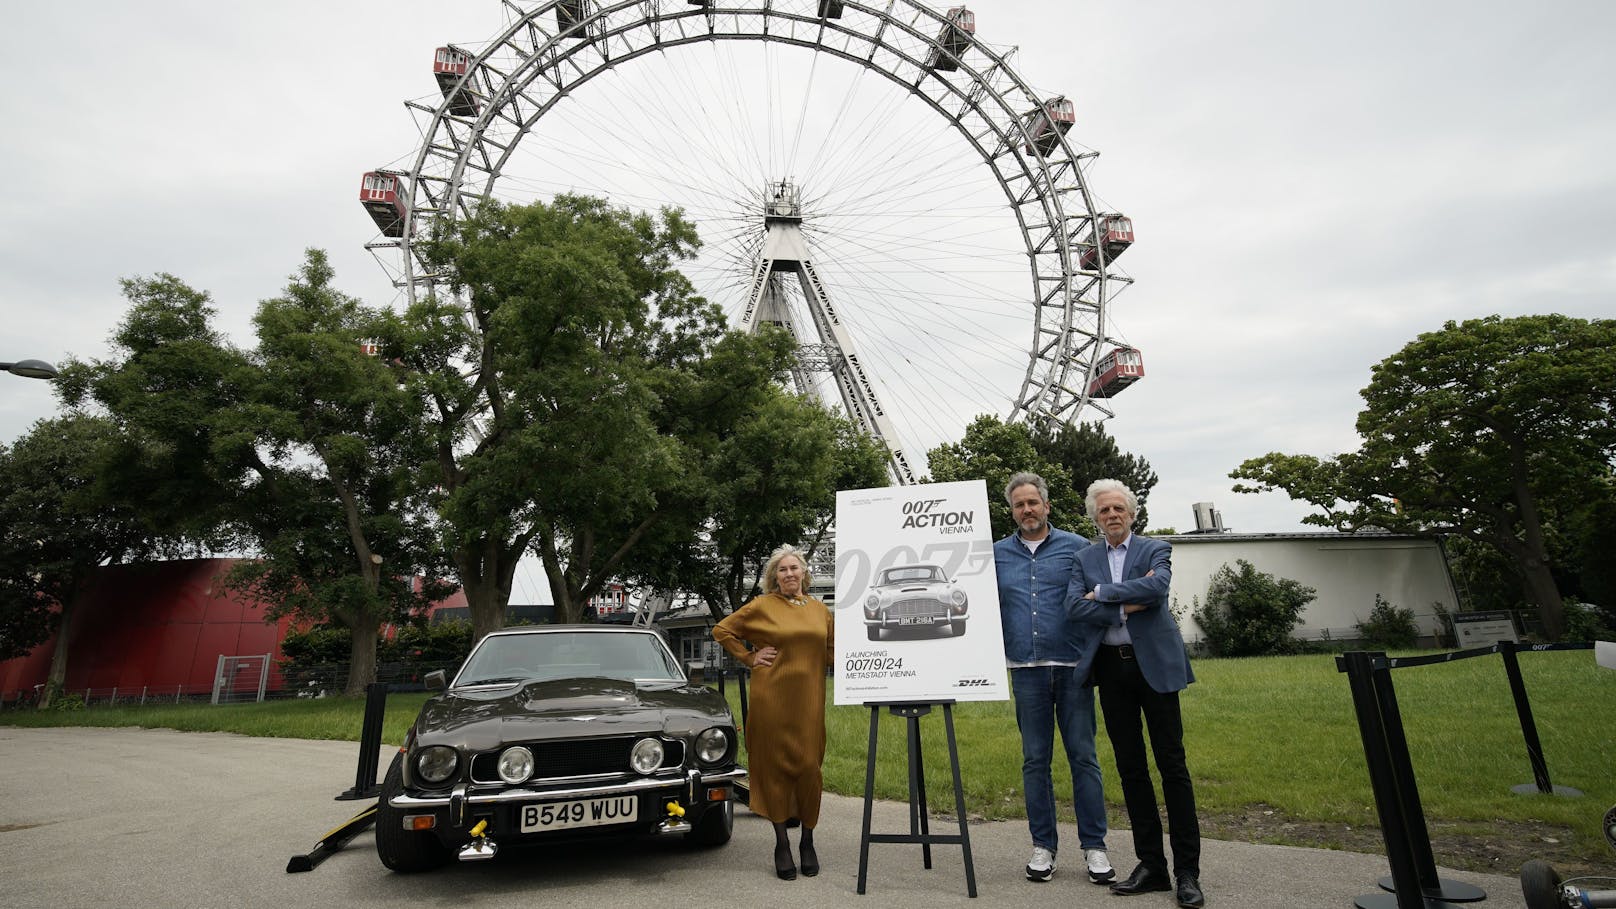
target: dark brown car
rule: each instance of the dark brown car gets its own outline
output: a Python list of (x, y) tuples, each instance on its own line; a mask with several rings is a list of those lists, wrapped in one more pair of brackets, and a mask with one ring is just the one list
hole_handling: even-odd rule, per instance
[[(377, 853), (388, 868), (403, 872), (430, 869), (456, 856), (462, 860), (491, 858), (500, 846), (593, 835), (682, 834), (700, 846), (726, 843), (731, 835), (735, 789), (747, 776), (736, 760), (737, 731), (726, 703), (716, 691), (687, 683), (682, 666), (656, 631), (629, 626), (527, 626), (493, 633), (479, 642), (447, 688), (426, 702), (384, 780), (376, 830)], [(427, 684), (442, 688), (444, 675), (434, 672)]]

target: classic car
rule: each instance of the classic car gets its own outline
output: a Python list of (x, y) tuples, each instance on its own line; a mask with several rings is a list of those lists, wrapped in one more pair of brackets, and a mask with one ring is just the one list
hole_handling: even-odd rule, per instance
[(881, 640), (890, 629), (921, 628), (940, 631), (946, 626), (956, 638), (964, 633), (968, 616), (968, 598), (965, 590), (949, 579), (941, 566), (930, 564), (912, 564), (885, 568), (878, 572), (863, 605), (868, 639)]
[(492, 858), (500, 847), (595, 835), (683, 834), (696, 845), (717, 846), (730, 840), (737, 784), (745, 784), (746, 771), (737, 764), (737, 731), (725, 700), (713, 689), (689, 684), (679, 662), (656, 630), (623, 626), (524, 626), (491, 633), (479, 642), (450, 682), (441, 671), (427, 675), (428, 688), (443, 689), (425, 703), (385, 776), (376, 818), (376, 846), (383, 865), (399, 873), (426, 870), (458, 857), (461, 861)]

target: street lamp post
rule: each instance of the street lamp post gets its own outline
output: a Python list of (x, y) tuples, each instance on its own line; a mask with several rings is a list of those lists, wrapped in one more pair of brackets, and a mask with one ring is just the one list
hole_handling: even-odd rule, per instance
[(0, 370), (24, 377), (42, 379), (56, 379), (59, 374), (57, 369), (52, 364), (36, 359), (26, 359), (15, 362), (0, 362)]

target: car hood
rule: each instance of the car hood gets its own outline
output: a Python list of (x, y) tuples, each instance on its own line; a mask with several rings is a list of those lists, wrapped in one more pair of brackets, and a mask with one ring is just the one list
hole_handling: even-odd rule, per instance
[(645, 733), (687, 736), (713, 725), (733, 725), (725, 700), (712, 689), (673, 682), (641, 683), (605, 678), (575, 678), (475, 689), (456, 689), (428, 699), (416, 721), (417, 744), (456, 744), (474, 751), (495, 748), (509, 742), (543, 739), (588, 738)]

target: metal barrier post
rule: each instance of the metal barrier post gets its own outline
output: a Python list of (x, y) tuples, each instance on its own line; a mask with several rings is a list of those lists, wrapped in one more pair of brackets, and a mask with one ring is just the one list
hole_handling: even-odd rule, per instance
[(1557, 787), (1552, 784), (1518, 660), (1516, 643), (1512, 641), (1501, 641), (1498, 645), (1498, 651), (1502, 657), (1514, 700), (1535, 782), (1513, 786), (1512, 791), (1521, 794), (1542, 793), (1569, 796), (1582, 796), (1582, 791), (1563, 786)]
[(1426, 909), (1426, 901), (1420, 892), (1418, 878), (1411, 859), (1406, 830), (1388, 754), (1383, 722), (1374, 688), (1372, 661), (1379, 653), (1351, 651), (1337, 657), (1338, 670), (1346, 673), (1363, 744), (1372, 789), (1393, 880), (1398, 884), (1393, 894), (1375, 893), (1357, 897), (1353, 904), (1360, 909), (1384, 909), (1390, 905), (1401, 909)]
[(366, 703), (354, 786), (335, 797), (338, 800), (374, 799), (379, 797), (380, 788), (377, 782), (382, 729), (388, 685), (382, 681), (366, 686)]
[[(1485, 891), (1471, 884), (1439, 878), (1430, 844), (1430, 839), (1389, 666), (1385, 665), (1384, 653), (1379, 665), (1371, 669), (1372, 686), (1378, 705), (1385, 738), (1388, 763), (1396, 789), (1408, 845), (1408, 852), (1420, 892), (1429, 899), (1457, 902), (1472, 902), (1486, 899)], [(1385, 889), (1399, 892), (1407, 884), (1393, 877), (1382, 878), (1379, 883)]]

